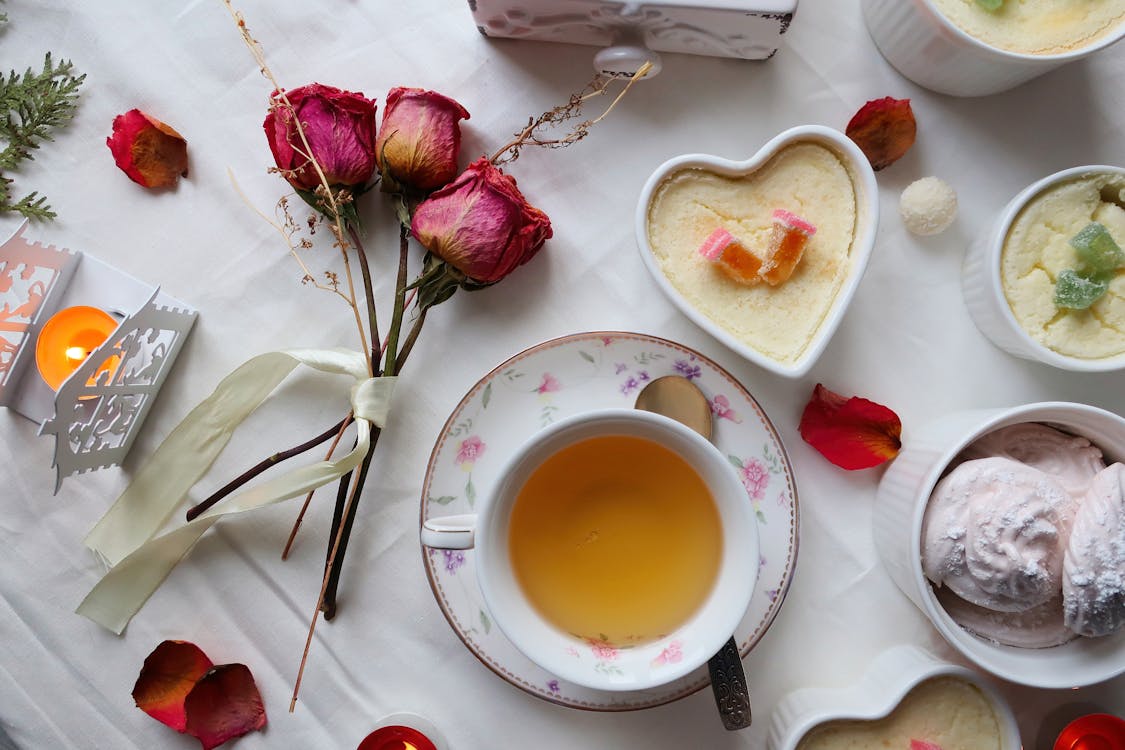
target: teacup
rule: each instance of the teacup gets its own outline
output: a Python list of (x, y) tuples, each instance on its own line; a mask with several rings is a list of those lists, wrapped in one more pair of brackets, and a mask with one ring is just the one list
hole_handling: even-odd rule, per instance
[[(758, 528), (746, 490), (729, 460), (705, 438), (679, 423), (661, 415), (638, 410), (614, 409), (578, 414), (537, 432), (508, 460), (477, 514), (426, 520), (421, 533), (423, 546), (441, 549), (475, 549), (477, 578), (487, 607), (500, 630), (527, 657), (546, 670), (575, 684), (611, 691), (641, 690), (674, 681), (706, 663), (725, 643), (740, 622), (753, 594), (759, 563)], [(618, 632), (621, 612), (609, 613), (577, 598), (546, 603), (536, 596), (547, 579), (536, 580), (539, 568), (527, 563), (527, 546), (543, 547), (574, 538), (564, 549), (583, 544), (602, 545), (593, 552), (620, 562), (596, 573), (602, 584), (624, 586), (620, 599), (625, 616), (647, 621), (635, 634)], [(688, 467), (683, 476), (694, 475), (707, 507), (693, 509), (673, 525), (671, 535), (660, 542), (655, 536), (680, 501), (645, 486), (668, 467)], [(582, 505), (569, 506), (556, 523), (533, 511), (554, 501), (534, 492), (543, 483), (585, 475), (583, 460), (591, 467), (590, 476), (617, 474), (615, 489), (606, 491), (607, 482), (581, 490)], [(714, 566), (700, 569), (700, 577), (678, 582), (659, 577), (650, 566), (664, 565), (677, 556), (713, 558)], [(670, 626), (664, 601), (653, 610), (631, 610), (637, 600), (652, 604), (651, 593), (682, 590), (694, 597), (691, 610)], [(621, 469), (616, 456), (638, 447), (658, 452), (659, 459)], [(582, 558), (574, 572), (556, 565), (547, 575), (563, 575), (563, 585), (545, 587), (566, 589), (583, 574), (577, 567), (603, 557)], [(605, 629), (576, 623), (598, 622), (601, 617), (609, 624)], [(714, 518), (713, 537), (709, 536), (707, 518)]]

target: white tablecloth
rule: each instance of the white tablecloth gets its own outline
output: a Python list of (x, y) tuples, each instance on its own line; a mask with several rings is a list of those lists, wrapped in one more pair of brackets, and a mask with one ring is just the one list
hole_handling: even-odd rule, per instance
[[(947, 411), (1059, 399), (1125, 411), (1121, 375), (1069, 374), (1008, 356), (979, 335), (962, 304), (958, 275), (965, 246), (1019, 189), (1050, 172), (1080, 164), (1125, 163), (1125, 44), (988, 99), (960, 100), (928, 93), (897, 75), (879, 56), (862, 23), (858, 0), (805, 0), (779, 54), (764, 64), (669, 54), (660, 76), (639, 86), (585, 141), (563, 152), (528, 150), (511, 170), (529, 199), (551, 216), (556, 234), (542, 254), (502, 284), (435, 308), (411, 362), (362, 503), (344, 575), (338, 619), (318, 629), (297, 711), (285, 712), (319, 583), (333, 492), (319, 494), (289, 562), (278, 557), (297, 508), (295, 502), (212, 529), (119, 639), (72, 612), (103, 571), (80, 541), (162, 437), (231, 369), (253, 353), (293, 346), (357, 345), (349, 312), (333, 296), (299, 285), (300, 273), (273, 233), (232, 191), (228, 167), (257, 206), (269, 207), (282, 194), (261, 129), (268, 89), (218, 0), (175, 2), (9, 0), (0, 61), (4, 69), (38, 67), (48, 48), (87, 74), (77, 119), (16, 175), (17, 189), (45, 192), (60, 219), (31, 227), (31, 237), (92, 254), (197, 306), (201, 318), (125, 466), (69, 479), (54, 497), (49, 441), (36, 437), (36, 425), (9, 411), (0, 413), (0, 723), (18, 748), (192, 748), (195, 740), (176, 735), (134, 708), (130, 693), (144, 656), (164, 638), (193, 640), (217, 662), (244, 662), (254, 672), (270, 715), (268, 729), (237, 741), (238, 748), (355, 747), (381, 715), (405, 709), (431, 717), (454, 748), (611, 748), (764, 747), (770, 711), (790, 689), (851, 684), (876, 654), (894, 643), (916, 643), (956, 662), (958, 658), (883, 571), (870, 538), (872, 505), (880, 469), (851, 473), (833, 467), (798, 437), (797, 420), (815, 382), (885, 403), (900, 413), (907, 442), (914, 427)], [(738, 735), (722, 730), (707, 690), (665, 707), (624, 714), (599, 714), (552, 706), (501, 681), (463, 647), (436, 606), (421, 565), (417, 529), (421, 478), (439, 429), (464, 392), (495, 364), (530, 345), (565, 333), (611, 329), (654, 333), (695, 347), (745, 382), (775, 423), (795, 465), (801, 506), (800, 556), (794, 582), (778, 619), (746, 661), (756, 721)], [(824, 355), (808, 377), (791, 382), (752, 366), (696, 328), (661, 295), (641, 264), (633, 239), (633, 214), (640, 187), (653, 168), (672, 155), (698, 151), (742, 159), (789, 125), (815, 122), (841, 129), (864, 101), (888, 95), (911, 98), (919, 123), (918, 143), (903, 160), (878, 175), (883, 219), (875, 252), (853, 305)], [(281, 81), (290, 87), (317, 80), (382, 99), (392, 85), (422, 86), (454, 96), (470, 110), (463, 157), (489, 152), (533, 115), (566, 99), (590, 78), (592, 47), (489, 40), (478, 34), (464, 3), (453, 0), (282, 2), (247, 0), (240, 5)], [(300, 442), (340, 418), (346, 399), (313, 377), (295, 377), (280, 390), (284, 400), (248, 420), (194, 499), (266, 454)], [(174, 191), (150, 194), (118, 172), (104, 144), (113, 116), (137, 106), (182, 131), (190, 144), (191, 176)], [(897, 215), (898, 194), (909, 182), (931, 173), (947, 179), (959, 192), (961, 211), (951, 231), (926, 241), (906, 234)], [(1082, 700), (1125, 714), (1125, 678), (1079, 691), (1037, 691), (999, 683), (1019, 714), (1027, 747), (1034, 747), (1045, 715)], [(393, 217), (380, 200), (363, 202), (382, 298), (388, 300), (397, 245)], [(6, 236), (18, 223), (9, 217), (0, 226)]]

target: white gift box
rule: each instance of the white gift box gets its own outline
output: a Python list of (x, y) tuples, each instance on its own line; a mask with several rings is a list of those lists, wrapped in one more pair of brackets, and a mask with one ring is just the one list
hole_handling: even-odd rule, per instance
[(646, 61), (660, 68), (658, 51), (757, 60), (768, 59), (776, 53), (796, 11), (798, 0), (700, 0), (647, 0), (643, 2), (614, 2), (606, 0), (469, 0), (469, 6), (479, 31), (486, 36), (579, 44), (603, 47), (595, 56), (595, 70), (608, 75), (631, 75)]

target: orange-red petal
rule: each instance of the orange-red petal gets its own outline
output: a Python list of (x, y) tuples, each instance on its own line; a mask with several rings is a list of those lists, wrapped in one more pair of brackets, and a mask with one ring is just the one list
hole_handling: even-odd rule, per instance
[(174, 187), (180, 176), (186, 177), (188, 172), (187, 144), (185, 139), (174, 129), (157, 119), (136, 109), (114, 117), (112, 134), (107, 140), (107, 145), (113, 154), (116, 164), (135, 182), (145, 187), (153, 188)]
[(211, 750), (227, 741), (263, 727), (267, 719), (262, 699), (249, 669), (244, 664), (228, 664), (215, 667), (202, 677), (187, 696), (185, 702), (187, 721), (186, 732), (200, 740), (203, 750)]
[(846, 135), (855, 142), (867, 157), (874, 170), (878, 171), (892, 164), (904, 155), (914, 143), (916, 135), (916, 122), (908, 99), (885, 98), (869, 101), (855, 114), (846, 127)]
[(885, 406), (860, 397), (846, 398), (817, 384), (801, 418), (799, 429), (802, 438), (834, 464), (848, 470), (864, 469), (876, 466), (895, 457), (901, 448), (901, 421), (895, 412)]
[(157, 646), (145, 661), (132, 693), (137, 706), (154, 718), (180, 732), (185, 731), (187, 720), (185, 709), (185, 699), (201, 677), (213, 667), (212, 661), (196, 646), (188, 642), (166, 640)]

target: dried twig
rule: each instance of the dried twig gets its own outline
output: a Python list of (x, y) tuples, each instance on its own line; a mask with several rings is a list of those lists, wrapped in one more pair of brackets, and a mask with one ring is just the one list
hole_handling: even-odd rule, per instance
[(606, 117), (631, 88), (635, 82), (646, 75), (652, 67), (647, 61), (634, 74), (602, 114), (591, 120), (585, 120), (575, 125), (570, 132), (559, 138), (546, 138), (539, 132), (578, 118), (586, 101), (605, 94), (616, 79), (598, 75), (580, 92), (572, 95), (567, 102), (543, 113), (537, 118), (530, 118), (526, 127), (515, 135), (514, 139), (500, 148), (489, 159), (495, 165), (513, 162), (519, 157), (521, 149), (526, 146), (536, 146), (548, 148), (563, 148), (579, 141), (588, 136), (589, 129)]

